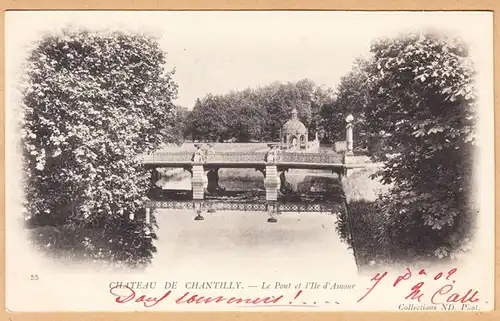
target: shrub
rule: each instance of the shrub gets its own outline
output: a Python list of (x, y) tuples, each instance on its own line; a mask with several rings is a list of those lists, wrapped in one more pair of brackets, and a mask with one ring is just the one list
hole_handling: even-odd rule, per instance
[[(172, 128), (174, 106), (171, 101), (176, 95), (176, 85), (172, 79), (172, 73), (164, 70), (165, 54), (154, 39), (146, 36), (120, 33), (97, 33), (84, 31), (64, 31), (60, 34), (47, 35), (37, 42), (27, 61), (23, 103), (24, 117), (22, 122), (25, 183), (25, 197), (26, 219), (34, 226), (46, 225), (63, 226), (76, 232), (89, 228), (95, 229), (95, 237), (110, 240), (107, 256), (129, 261), (134, 264), (150, 256), (144, 252), (154, 251), (151, 239), (145, 236), (145, 222), (125, 223), (130, 214), (139, 214), (143, 211), (151, 173), (144, 172), (139, 156), (153, 151), (162, 143), (175, 140), (176, 135)], [(133, 227), (137, 232), (134, 238), (144, 241), (143, 250), (132, 250), (125, 234), (128, 227)]]
[(476, 102), (475, 73), (467, 46), (463, 41), (435, 32), (412, 32), (396, 38), (376, 40), (371, 47), (371, 58), (361, 61), (340, 87), (339, 97), (348, 97), (344, 100), (359, 102), (355, 110), (344, 110), (355, 112), (357, 130), (362, 131), (365, 142), (378, 143), (370, 148), (373, 160), (386, 164), (376, 176), (391, 187), (389, 192), (377, 200), (377, 212), (386, 218), (388, 233), (395, 244), (400, 244), (402, 253), (411, 247), (423, 256), (434, 256), (438, 258), (448, 258), (467, 249), (473, 233), (472, 227), (477, 213), (476, 195), (472, 183), (474, 168), (473, 156), (476, 151)]

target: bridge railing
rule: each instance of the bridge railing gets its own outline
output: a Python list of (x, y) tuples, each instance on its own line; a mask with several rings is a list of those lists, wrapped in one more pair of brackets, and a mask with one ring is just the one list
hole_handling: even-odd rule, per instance
[(343, 159), (342, 155), (329, 154), (323, 153), (300, 153), (302, 152), (294, 153), (290, 153), (281, 153), (278, 159), (278, 163), (303, 163), (326, 164), (338, 164), (342, 163)]
[(219, 152), (211, 154), (207, 154), (205, 158), (205, 162), (210, 163), (265, 163), (266, 156), (266, 152)]
[(157, 152), (150, 155), (145, 156), (143, 160), (143, 161), (147, 163), (150, 162), (156, 163), (154, 162), (163, 163), (189, 163), (191, 162), (193, 157), (193, 153), (191, 152), (177, 152), (173, 153), (165, 152)]
[[(283, 152), (278, 154), (276, 163), (300, 163), (323, 164), (340, 164), (344, 161), (342, 155), (335, 154), (317, 153), (289, 152)], [(253, 163), (264, 164), (266, 161), (266, 156), (267, 152), (217, 152), (215, 153), (209, 153), (204, 156), (203, 163)], [(146, 163), (181, 163), (190, 164), (193, 160), (193, 152), (178, 152), (174, 153), (162, 152), (158, 152), (147, 156), (142, 160)]]

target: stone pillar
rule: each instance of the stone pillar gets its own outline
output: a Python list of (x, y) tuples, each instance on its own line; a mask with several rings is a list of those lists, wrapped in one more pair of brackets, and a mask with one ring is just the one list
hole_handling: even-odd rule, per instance
[(266, 189), (266, 198), (267, 206), (270, 217), (267, 222), (276, 222), (275, 214), (277, 213), (277, 207), (278, 191), (280, 186), (280, 182), (277, 168), (277, 164), (279, 161), (279, 154), (278, 145), (273, 143), (268, 144), (269, 150), (266, 156), (265, 163), (265, 174), (264, 185)]
[(194, 220), (203, 220), (202, 211), (202, 204), (204, 197), (204, 190), (205, 178), (203, 165), (199, 164), (193, 164), (192, 171), (193, 175), (192, 176), (192, 189), (193, 199), (195, 203), (195, 210), (197, 215)]
[(345, 152), (343, 161), (344, 165), (344, 173), (343, 173), (346, 177), (350, 175), (352, 171), (352, 165), (354, 157), (353, 150), (353, 126), (352, 122), (354, 118), (350, 113), (346, 118), (347, 125), (346, 126), (346, 150)]
[(348, 177), (353, 173), (355, 168), (356, 168), (356, 161), (355, 156), (351, 153), (345, 153), (344, 157), (343, 158), (344, 169), (342, 174), (344, 174), (341, 176)]
[(269, 201), (277, 201), (278, 191), (280, 184), (277, 168), (276, 164), (266, 164), (266, 176), (264, 181), (264, 185), (266, 189), (266, 200)]
[(196, 200), (200, 200), (204, 199), (204, 193), (205, 177), (203, 165), (198, 164), (194, 165), (193, 164), (192, 173), (192, 185), (193, 199)]
[(353, 155), (353, 127), (352, 120), (353, 122), (353, 117), (352, 115), (348, 115), (346, 118), (347, 125), (346, 126), (346, 155)]

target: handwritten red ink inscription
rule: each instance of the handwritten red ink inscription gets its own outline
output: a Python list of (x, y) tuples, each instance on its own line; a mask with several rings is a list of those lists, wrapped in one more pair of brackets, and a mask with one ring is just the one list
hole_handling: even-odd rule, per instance
[[(456, 281), (450, 278), (457, 273), (457, 268), (453, 268), (445, 273), (441, 272), (438, 273), (432, 277), (431, 282), (442, 279), (451, 283), (446, 284), (433, 293), (429, 301), (434, 304), (452, 303), (455, 302), (466, 303), (470, 302), (472, 303), (480, 301), (478, 297), (479, 294), (478, 290), (470, 289), (464, 294), (457, 293), (454, 289), (453, 285)], [(425, 281), (419, 281), (411, 287), (409, 293), (405, 298), (407, 300), (415, 300), (421, 303), (424, 297), (424, 289)], [(410, 268), (407, 268), (406, 271), (397, 277), (392, 285), (394, 287), (414, 277), (420, 277), (424, 276), (427, 277), (427, 273), (423, 268), (414, 276)], [(388, 275), (387, 271), (382, 273), (377, 273), (372, 277), (370, 281), (374, 282), (373, 284), (368, 290), (357, 302), (360, 302), (366, 298), (379, 284)]]
[[(221, 295), (217, 296), (203, 296), (189, 292), (185, 292), (183, 295), (175, 299), (175, 304), (202, 304), (217, 303), (234, 304), (267, 305), (277, 304), (283, 299), (283, 295), (262, 297), (247, 298), (235, 297), (225, 297)], [(110, 293), (116, 297), (115, 302), (122, 304), (130, 302), (141, 303), (146, 307), (149, 308), (154, 306), (161, 302), (172, 294), (171, 290), (158, 297), (142, 295), (139, 294), (131, 288), (126, 286), (122, 286), (118, 287), (114, 287), (110, 288)], [(301, 291), (295, 296), (298, 297)]]

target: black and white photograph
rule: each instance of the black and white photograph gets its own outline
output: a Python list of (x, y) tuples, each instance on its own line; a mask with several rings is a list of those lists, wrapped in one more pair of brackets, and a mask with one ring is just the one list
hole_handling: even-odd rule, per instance
[(494, 308), (494, 180), (493, 13), (477, 11), (362, 11), (10, 11), (5, 14), (6, 102), (6, 307), (12, 312), (103, 311), (487, 311)]

